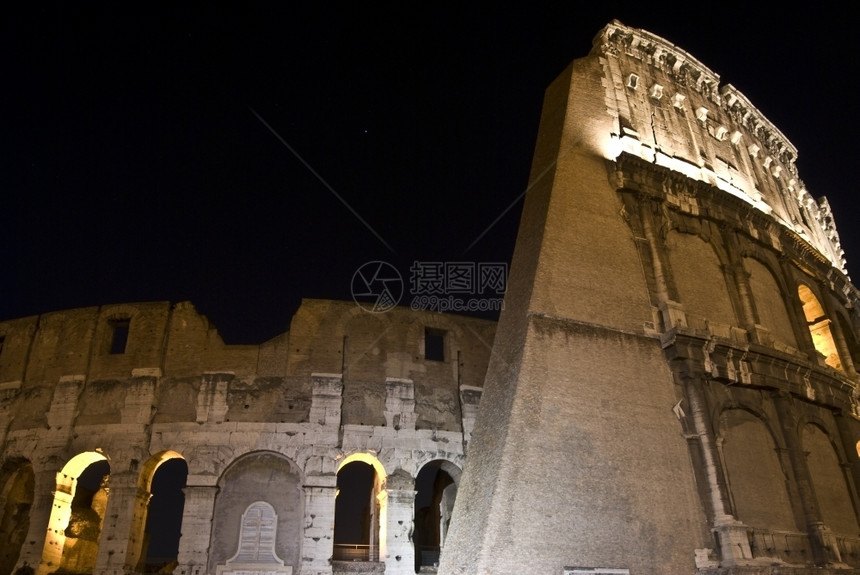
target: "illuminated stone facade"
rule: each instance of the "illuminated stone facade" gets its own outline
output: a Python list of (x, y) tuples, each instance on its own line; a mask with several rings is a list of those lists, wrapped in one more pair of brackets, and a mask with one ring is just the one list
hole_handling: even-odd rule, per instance
[(745, 97), (684, 51), (649, 33), (612, 22), (596, 36), (591, 54), (572, 63), (547, 90), (526, 202), (479, 413), (440, 570), (443, 575), (517, 573), (715, 574), (860, 572), (858, 375), (860, 320), (860, 294), (845, 275), (845, 262), (826, 200), (814, 200), (796, 174), (794, 147)]
[[(85, 308), (0, 323), (0, 575), (29, 564), (41, 575), (58, 571), (114, 575), (144, 570), (153, 528), (146, 525), (155, 477), (174, 462), (187, 467), (175, 564), (164, 567), (177, 575), (232, 573), (319, 575), (361, 570), (400, 575), (430, 569), (443, 542), (440, 573), (451, 574), (759, 574), (860, 573), (859, 361), (860, 294), (845, 275), (845, 262), (827, 202), (812, 198), (795, 172), (796, 149), (741, 94), (684, 51), (646, 32), (612, 23), (597, 35), (591, 55), (574, 62), (548, 89), (503, 315), (498, 325), (476, 319), (398, 309), (370, 315), (351, 303), (305, 300), (286, 333), (258, 346), (228, 346), (190, 304), (146, 303)], [(368, 472), (359, 537), (339, 536), (339, 506), (352, 495), (337, 481), (352, 468)], [(418, 508), (423, 473), (432, 472), (429, 505)], [(442, 352), (430, 358), (428, 341), (441, 337)], [(84, 490), (82, 478), (94, 468), (97, 481)]]
[[(0, 475), (0, 567), (5, 575), (26, 562), (40, 574), (55, 572), (117, 574), (145, 570), (148, 532), (165, 526), (146, 526), (153, 479), (164, 462), (183, 459), (187, 467), (181, 527), (176, 575), (228, 573), (331, 574), (332, 557), (390, 574), (416, 572), (413, 539), (417, 481), (422, 469), (436, 474), (438, 491), (421, 539), (431, 544), (419, 549), (418, 563), (435, 563), (450, 503), (440, 506), (456, 488), (487, 365), (495, 324), (484, 320), (396, 309), (380, 314), (367, 313), (353, 303), (305, 300), (292, 321), (290, 331), (261, 345), (229, 346), (190, 304), (146, 303), (75, 309), (0, 323), (0, 443), (3, 447)], [(365, 516), (349, 518), (364, 530), (356, 540), (335, 540), (337, 477), (353, 462), (372, 471), (373, 480), (362, 497), (375, 504)], [(83, 504), (76, 504), (77, 484), (84, 470), (106, 460), (104, 487)], [(441, 355), (431, 360), (424, 357), (426, 333), (442, 338)]]

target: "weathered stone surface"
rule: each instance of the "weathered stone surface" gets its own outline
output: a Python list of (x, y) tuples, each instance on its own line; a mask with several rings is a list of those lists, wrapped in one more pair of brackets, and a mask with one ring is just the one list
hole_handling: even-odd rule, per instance
[(505, 302), (440, 569), (442, 574), (561, 573), (570, 566), (587, 573), (805, 573), (814, 567), (860, 572), (857, 486), (860, 479), (857, 360), (860, 292), (845, 277), (844, 258), (824, 200), (814, 200), (797, 176), (795, 148), (745, 97), (684, 51), (655, 35), (613, 22), (597, 35), (590, 55), (572, 63), (548, 89)]
[[(548, 89), (501, 322), (398, 309), (371, 315), (352, 303), (304, 299), (287, 332), (259, 345), (228, 346), (189, 302), (105, 305), (0, 322), (0, 575), (27, 570), (122, 575), (145, 569), (153, 482), (163, 463), (183, 461), (187, 470), (177, 554), (162, 568), (180, 575), (287, 573), (306, 575), (437, 572), (421, 558), (440, 556), (443, 575), (526, 573), (777, 575), (860, 573), (860, 378), (860, 294), (845, 275), (845, 262), (826, 199), (814, 199), (797, 176), (795, 148), (745, 97), (689, 54), (652, 34), (613, 22), (597, 35), (591, 54), (572, 64)], [(84, 506), (82, 480), (94, 466), (109, 467), (110, 481)], [(350, 508), (342, 479), (355, 468), (372, 479)], [(420, 539), (432, 549), (416, 549), (415, 527), (434, 531)], [(422, 471), (436, 473), (430, 488), (417, 480)], [(431, 491), (418, 518), (416, 500)]]
[[(396, 309), (381, 317), (368, 317), (352, 303), (306, 300), (294, 319), (289, 332), (259, 346), (227, 346), (190, 304), (130, 304), (53, 313), (43, 317), (0, 322), (5, 345), (0, 360), (0, 373), (19, 378), (0, 385), (3, 469), (0, 479), (0, 525), (16, 545), (2, 564), (6, 575), (26, 561), (45, 574), (59, 569), (116, 575), (145, 566), (148, 535), (144, 532), (153, 476), (162, 462), (181, 457), (188, 467), (176, 574), (201, 575), (223, 568), (236, 550), (242, 514), (256, 500), (271, 504), (278, 518), (276, 554), (294, 574), (332, 573), (337, 471), (343, 459), (356, 453), (376, 463), (378, 492), (385, 495), (386, 523), (378, 528), (392, 540), (379, 540), (380, 549), (391, 549), (391, 561), (379, 557), (388, 573), (413, 573), (411, 530), (415, 478), (424, 465), (442, 459), (459, 469), (465, 460), (460, 408), (449, 398), (463, 378), (480, 390), (480, 374), (465, 377), (451, 359), (426, 366), (420, 353), (427, 324), (447, 335), (447, 345), (473, 366), (486, 365), (495, 324), (482, 320)], [(105, 493), (106, 507), (71, 510), (78, 477), (91, 462), (108, 458), (113, 482)], [(112, 331), (118, 319), (127, 320), (128, 338), (122, 353), (112, 348)], [(384, 485), (389, 474), (398, 478), (396, 496), (389, 497)], [(26, 479), (29, 467), (45, 482)], [(378, 339), (376, 348), (365, 344)]]

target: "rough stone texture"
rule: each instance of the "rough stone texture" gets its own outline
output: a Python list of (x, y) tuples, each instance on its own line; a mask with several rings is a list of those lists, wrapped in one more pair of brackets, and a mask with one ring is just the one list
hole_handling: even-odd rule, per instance
[(503, 310), (440, 569), (443, 574), (563, 573), (565, 567), (636, 574), (755, 573), (860, 572), (858, 421), (857, 331), (860, 294), (844, 274), (844, 260), (825, 200), (814, 200), (797, 176), (794, 146), (738, 92), (687, 53), (654, 35), (613, 22), (596, 36), (591, 55), (576, 61), (547, 89), (532, 171)]
[[(296, 575), (357, 572), (413, 574), (416, 478), (427, 466), (446, 472), (427, 525), (445, 524), (438, 534), (443, 575), (588, 572), (645, 574), (786, 575), (860, 573), (860, 387), (860, 294), (845, 275), (845, 262), (826, 199), (814, 199), (797, 176), (795, 148), (746, 98), (687, 53), (654, 35), (613, 22), (597, 35), (591, 55), (572, 63), (548, 89), (501, 322), (402, 310), (370, 315), (351, 303), (305, 299), (286, 333), (260, 345), (229, 346), (189, 302), (106, 305), (0, 322), (0, 575), (29, 563), (42, 575), (61, 570), (121, 575), (142, 569), (148, 535), (144, 532), (153, 476), (164, 461), (183, 459), (188, 470), (175, 575), (217, 573), (237, 551), (243, 513), (257, 501), (270, 506), (278, 521), (273, 550)], [(338, 470), (358, 460), (374, 468), (367, 536), (373, 561), (333, 562)], [(110, 487), (88, 509), (71, 509), (80, 478), (89, 465), (110, 466)], [(441, 362), (425, 357), (425, 335), (443, 333)]]
[[(287, 333), (258, 346), (225, 346), (212, 325), (188, 303), (124, 304), (51, 313), (36, 317), (0, 322), (4, 344), (0, 360), (0, 435), (3, 447), (0, 471), (0, 528), (9, 541), (0, 564), (5, 575), (27, 562), (43, 574), (58, 570), (116, 575), (142, 569), (148, 537), (144, 531), (152, 478), (162, 461), (184, 458), (188, 470), (176, 575), (214, 573), (236, 552), (242, 514), (256, 500), (270, 504), (278, 515), (276, 553), (295, 574), (331, 574), (336, 478), (340, 463), (357, 454), (375, 465), (380, 496), (379, 564), (375, 566), (390, 574), (414, 572), (411, 535), (416, 477), (424, 465), (441, 461), (454, 467), (457, 479), (465, 458), (464, 417), (471, 426), (475, 413), (495, 325), (484, 320), (397, 309), (374, 317), (351, 303), (305, 299)], [(80, 510), (74, 517), (96, 516), (105, 526), (94, 542), (74, 530), (93, 523), (74, 518), (67, 533), (77, 478), (90, 463), (106, 459), (110, 462), (110, 493), (103, 508)], [(424, 332), (429, 328), (445, 334), (446, 361), (424, 360)], [(128, 340), (121, 353), (111, 353), (116, 324), (128, 320)], [(470, 390), (468, 409), (460, 403), (460, 387)], [(398, 478), (395, 486), (387, 487), (388, 476)]]

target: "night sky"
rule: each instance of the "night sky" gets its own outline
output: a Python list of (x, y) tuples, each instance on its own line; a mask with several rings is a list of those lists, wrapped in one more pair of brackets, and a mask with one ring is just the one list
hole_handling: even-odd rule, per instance
[(364, 262), (384, 259), (407, 276), (412, 261), (510, 261), (545, 88), (572, 59), (588, 54), (593, 36), (612, 18), (659, 35), (680, 46), (741, 91), (799, 148), (799, 174), (813, 196), (828, 196), (855, 281), (860, 277), (860, 237), (854, 151), (858, 86), (856, 35), (851, 18), (816, 3), (806, 12), (786, 12), (785, 4), (757, 13), (710, 2), (694, 13), (690, 4), (641, 3), (635, 10), (607, 1), (587, 10), (577, 1), (560, 10), (463, 8), (453, 4), (314, 3), (311, 9), (292, 5), (110, 4), (83, 2), (3, 7), (2, 60), (4, 116), (0, 160), (0, 234), (0, 319), (71, 308), (121, 302), (189, 300), (215, 324), (227, 343), (258, 343), (285, 331), (302, 297), (349, 299), (352, 274)]

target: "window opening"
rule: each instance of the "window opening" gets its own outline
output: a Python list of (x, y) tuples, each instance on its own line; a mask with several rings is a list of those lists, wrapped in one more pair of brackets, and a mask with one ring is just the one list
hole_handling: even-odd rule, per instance
[(639, 77), (635, 74), (631, 74), (628, 76), (627, 87), (635, 90), (636, 89), (638, 85)]
[(110, 354), (125, 354), (128, 339), (130, 323), (130, 319), (117, 319), (110, 321), (111, 335), (111, 341), (109, 351)]
[(445, 332), (441, 330), (437, 330), (429, 328), (425, 328), (425, 359), (433, 361), (445, 361), (444, 352), (444, 348)]
[(416, 480), (415, 515), (415, 527), (413, 537), (415, 549), (415, 572), (419, 572), (422, 566), (432, 567), (438, 564), (449, 526), (457, 489), (452, 477), (440, 467), (437, 461), (422, 467)]
[(807, 286), (801, 285), (798, 289), (798, 294), (802, 304), (805, 317), (816, 351), (823, 356), (826, 364), (834, 369), (843, 370), (842, 364), (830, 328), (830, 321), (818, 299)]

